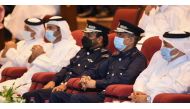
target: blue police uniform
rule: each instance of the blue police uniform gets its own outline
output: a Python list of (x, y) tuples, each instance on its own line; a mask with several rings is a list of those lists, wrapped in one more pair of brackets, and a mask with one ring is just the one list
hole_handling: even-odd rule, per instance
[(102, 91), (101, 93), (93, 94), (68, 94), (64, 92), (58, 92), (52, 93), (50, 98), (50, 102), (54, 102), (58, 103), (65, 102), (74, 102), (74, 103), (78, 102), (82, 102), (86, 103), (91, 102), (103, 102), (104, 98), (103, 90), (109, 85), (114, 84), (134, 84), (135, 81), (138, 76), (147, 66), (146, 58), (144, 56), (136, 47), (133, 48), (125, 52), (120, 52), (119, 55), (113, 56), (106, 60), (102, 62), (101, 63), (97, 69), (91, 69), (87, 75), (91, 76), (94, 79), (96, 79), (96, 89), (101, 89)]

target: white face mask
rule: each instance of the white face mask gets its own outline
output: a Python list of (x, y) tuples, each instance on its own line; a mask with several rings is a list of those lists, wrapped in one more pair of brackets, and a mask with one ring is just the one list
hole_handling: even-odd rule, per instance
[(24, 30), (22, 34), (24, 40), (28, 41), (29, 40), (33, 40), (33, 38), (31, 36), (31, 32)]

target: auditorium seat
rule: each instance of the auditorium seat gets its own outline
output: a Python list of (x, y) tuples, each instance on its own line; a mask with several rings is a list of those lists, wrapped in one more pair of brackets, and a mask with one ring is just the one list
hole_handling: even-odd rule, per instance
[(146, 58), (148, 63), (149, 63), (152, 57), (156, 51), (160, 50), (161, 46), (161, 42), (162, 43), (158, 36), (153, 36), (155, 37), (151, 37), (144, 41), (142, 45), (141, 51), (144, 55)]
[(163, 93), (158, 95), (154, 98), (153, 102), (156, 103), (190, 103), (190, 94), (184, 94), (170, 93)]
[(72, 31), (72, 35), (73, 37), (76, 41), (76, 43), (77, 45), (82, 47), (82, 42), (81, 42), (83, 35), (83, 31), (81, 30), (74, 30), (76, 31)]
[(44, 88), (42, 87), (48, 83), (48, 82), (52, 80), (55, 74), (54, 72), (38, 72), (40, 73), (35, 73), (32, 78), (32, 84), (29, 90), (29, 91), (33, 91), (34, 90)]
[(116, 35), (116, 33), (112, 33), (108, 35), (109, 41), (107, 48), (111, 53), (113, 53), (117, 50), (116, 49), (114, 45), (114, 39)]
[(104, 102), (112, 102), (117, 101), (121, 102), (131, 100), (127, 97), (133, 92), (133, 88), (132, 85), (120, 84), (116, 84), (114, 85), (109, 85), (106, 89), (105, 93), (105, 97)]
[[(119, 101), (121, 102), (131, 100), (127, 97), (133, 92), (133, 86), (131, 85), (126, 85), (121, 84), (117, 85), (111, 85), (106, 88), (105, 96), (106, 96), (104, 100), (104, 102), (110, 102)], [(169, 93), (163, 93), (156, 95), (153, 101), (153, 103), (190, 103), (190, 94), (185, 94)]]
[(118, 25), (119, 21), (120, 20), (124, 20), (129, 22), (135, 25), (137, 25), (139, 20), (140, 15), (140, 11), (141, 12), (139, 8), (120, 8), (122, 9), (117, 9), (114, 16), (111, 28), (112, 31), (116, 29)]
[(27, 70), (27, 68), (23, 67), (7, 67), (9, 68), (5, 68), (2, 72), (1, 75), (2, 77), (0, 81), (0, 82), (4, 82), (4, 81), (18, 78), (22, 76)]

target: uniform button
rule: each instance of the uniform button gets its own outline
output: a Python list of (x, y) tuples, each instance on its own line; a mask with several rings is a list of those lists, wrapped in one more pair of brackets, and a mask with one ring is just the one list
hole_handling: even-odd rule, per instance
[(80, 64), (77, 65), (80, 66)]
[(85, 64), (85, 69), (87, 67)]
[(109, 72), (106, 73), (109, 74)]
[(77, 58), (81, 57), (79, 56), (75, 57)]
[(69, 72), (70, 75), (72, 75), (72, 72)]
[(88, 53), (87, 51), (87, 55), (90, 55), (89, 51)]
[(123, 59), (119, 58), (119, 62), (120, 61)]
[(122, 75), (122, 73), (119, 74)]
[(114, 73), (111, 75), (114, 76)]

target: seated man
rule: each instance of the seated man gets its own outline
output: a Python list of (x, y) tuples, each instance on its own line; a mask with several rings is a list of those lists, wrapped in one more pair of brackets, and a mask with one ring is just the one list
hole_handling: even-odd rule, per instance
[(168, 33), (167, 31), (163, 36), (163, 45), (160, 51), (156, 52), (151, 60), (150, 64), (149, 65), (140, 75), (135, 82), (135, 83), (133, 87), (134, 91), (131, 95), (130, 97), (131, 97), (133, 102), (151, 102), (153, 101), (155, 96), (161, 93), (185, 93), (189, 92), (190, 82), (190, 67), (189, 69), (190, 63), (189, 57), (190, 47), (190, 33), (173, 31), (173, 32)]
[[(60, 16), (54, 16), (50, 18), (49, 19), (45, 24), (46, 30), (45, 38), (52, 43), (44, 44), (43, 46), (37, 45), (33, 46), (31, 51), (33, 52), (28, 60), (31, 64), (31, 65), (27, 72), (21, 77), (14, 80), (9, 80), (2, 83), (0, 83), (0, 91), (4, 90), (3, 89), (3, 86), (10, 87), (11, 87), (14, 82), (14, 88), (15, 88), (19, 86), (21, 87), (17, 88), (16, 93), (17, 93), (21, 95), (29, 90), (29, 89), (31, 85), (31, 79), (33, 75), (34, 74), (38, 72), (58, 72), (62, 69), (61, 68), (66, 66), (70, 63), (70, 59), (74, 57), (80, 49), (80, 47), (76, 45), (76, 43), (72, 36), (67, 22)], [(46, 48), (46, 53), (45, 51)]]
[(16, 43), (13, 41), (11, 41), (5, 42), (5, 47), (0, 53), (0, 64), (2, 64), (2, 66), (0, 69), (0, 80), (1, 78), (1, 73), (5, 68), (10, 67), (29, 67), (30, 65), (30, 63), (28, 61), (29, 58), (32, 53), (31, 50), (34, 45), (42, 45), (46, 42), (44, 42), (44, 38), (45, 30), (44, 25), (41, 19), (35, 18), (29, 18), (25, 20), (25, 24), (24, 29), (25, 29), (22, 34), (22, 36), (24, 40), (22, 40), (17, 43)]
[[(145, 30), (144, 37), (138, 42), (142, 44), (145, 40), (151, 37), (156, 36), (163, 36), (163, 35), (166, 31), (175, 30), (179, 28), (183, 27), (188, 24), (189, 24), (189, 19), (190, 7), (188, 6), (180, 6), (176, 5), (172, 6), (164, 5), (150, 5), (146, 6), (145, 10), (140, 20), (138, 26)], [(141, 48), (141, 46), (139, 43), (138, 48)], [(185, 30), (188, 31), (190, 30)]]
[(118, 26), (116, 31), (117, 35), (114, 40), (114, 44), (116, 48), (117, 48), (119, 52), (113, 56), (104, 61), (95, 69), (90, 70), (86, 75), (82, 77), (81, 82), (83, 89), (89, 88), (93, 88), (97, 89), (102, 90), (102, 92), (95, 94), (68, 94), (62, 91), (55, 92), (51, 94), (50, 101), (51, 102), (59, 103), (62, 102), (81, 102), (85, 103), (90, 102), (92, 103), (97, 102), (103, 102), (104, 100), (104, 90), (108, 85), (115, 84), (134, 84), (135, 81), (139, 74), (146, 68), (147, 64), (146, 59), (144, 56), (136, 47), (137, 42), (141, 39), (140, 34), (144, 32), (142, 29), (125, 21), (121, 20)]
[(51, 80), (47, 85), (45, 85), (43, 89), (38, 90), (26, 93), (22, 96), (26, 99), (26, 102), (30, 102), (30, 98), (33, 97), (35, 100), (35, 102), (43, 102), (46, 100), (48, 100), (52, 92), (60, 91), (64, 91), (66, 88), (66, 84), (69, 79), (73, 77), (77, 77), (82, 75), (84, 72), (88, 72), (89, 69), (92, 69), (97, 67), (99, 62), (108, 58), (109, 57), (109, 53), (108, 52), (105, 48), (107, 46), (108, 42), (108, 37), (107, 35), (109, 31), (109, 29), (103, 26), (97, 24), (90, 21), (87, 21), (87, 27), (84, 31), (84, 36), (82, 40), (83, 48), (79, 51), (75, 57), (70, 60), (70, 64), (66, 67), (63, 67), (61, 71), (55, 75), (55, 76), (52, 82)]

